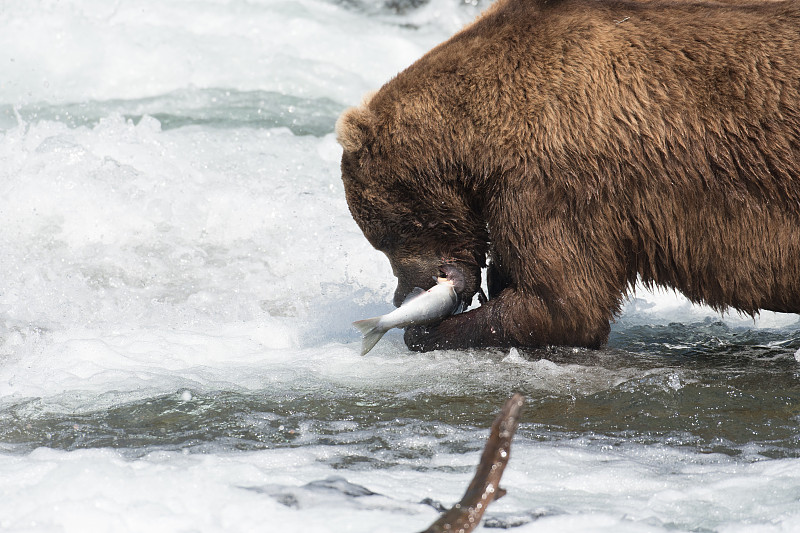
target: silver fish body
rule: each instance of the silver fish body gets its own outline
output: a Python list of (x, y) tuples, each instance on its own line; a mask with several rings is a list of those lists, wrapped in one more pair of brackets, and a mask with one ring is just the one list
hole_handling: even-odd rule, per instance
[(368, 353), (389, 329), (396, 328), (402, 328), (412, 325), (425, 324), (437, 321), (450, 315), (458, 309), (459, 299), (452, 280), (439, 277), (435, 286), (428, 290), (418, 288), (409, 295), (400, 307), (389, 313), (381, 316), (353, 322), (353, 325), (360, 330), (363, 335), (361, 356)]

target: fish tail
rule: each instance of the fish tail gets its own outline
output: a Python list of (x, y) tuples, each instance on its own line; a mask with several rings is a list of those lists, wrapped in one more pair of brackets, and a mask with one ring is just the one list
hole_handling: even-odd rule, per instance
[(361, 356), (369, 352), (377, 343), (387, 331), (377, 328), (381, 317), (372, 318), (356, 321), (352, 323), (363, 335)]

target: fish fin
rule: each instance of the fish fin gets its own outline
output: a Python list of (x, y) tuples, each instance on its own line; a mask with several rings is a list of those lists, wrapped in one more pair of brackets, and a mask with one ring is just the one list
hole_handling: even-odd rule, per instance
[(378, 329), (377, 326), (381, 317), (372, 318), (356, 321), (352, 323), (363, 335), (361, 356), (366, 355), (377, 343), (387, 331)]
[(406, 304), (406, 303), (419, 296), (426, 293), (427, 292), (426, 290), (419, 287), (415, 287), (406, 297), (401, 305), (401, 306)]

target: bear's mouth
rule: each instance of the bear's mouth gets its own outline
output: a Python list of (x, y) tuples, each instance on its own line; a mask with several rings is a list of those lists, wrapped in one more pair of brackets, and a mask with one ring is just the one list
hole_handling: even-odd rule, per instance
[(395, 264), (393, 269), (398, 280), (398, 284), (394, 299), (394, 304), (397, 308), (404, 302), (409, 293), (417, 287), (427, 290), (435, 284), (438, 277), (444, 277), (454, 282), (454, 287), (459, 298), (460, 304), (459, 308), (465, 309), (471, 305), (473, 298), (476, 294), (482, 294), (481, 285), (481, 267), (473, 260), (466, 260), (450, 257), (432, 258), (417, 257)]
[(482, 294), (481, 283), (481, 268), (476, 262), (452, 258), (448, 258), (443, 260), (440, 268), (449, 272), (448, 278), (454, 277), (458, 279), (458, 284), (456, 287), (456, 292), (461, 303), (461, 308), (466, 309), (471, 305), (473, 297), (477, 294)]

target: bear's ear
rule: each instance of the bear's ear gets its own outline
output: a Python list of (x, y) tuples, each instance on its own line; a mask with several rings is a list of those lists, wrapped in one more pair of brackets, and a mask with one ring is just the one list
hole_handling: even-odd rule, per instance
[(375, 116), (372, 111), (368, 108), (365, 101), (362, 105), (345, 110), (339, 118), (336, 123), (335, 129), (337, 140), (345, 151), (353, 152), (359, 150), (364, 144), (369, 135), (373, 132), (375, 120)]

